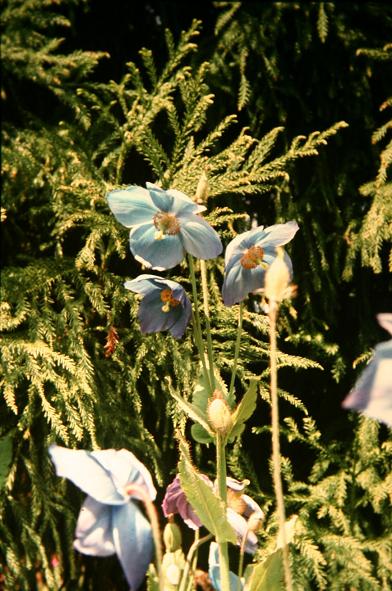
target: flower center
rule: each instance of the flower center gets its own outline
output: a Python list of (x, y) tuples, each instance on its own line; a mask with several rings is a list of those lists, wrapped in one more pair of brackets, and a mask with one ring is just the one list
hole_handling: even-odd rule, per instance
[(155, 226), (158, 231), (155, 236), (155, 239), (163, 239), (167, 235), (174, 235), (179, 233), (180, 229), (180, 225), (178, 220), (175, 215), (170, 213), (164, 212), (159, 212), (153, 217), (153, 222)]
[(171, 289), (166, 288), (161, 291), (160, 296), (161, 301), (165, 304), (161, 308), (163, 312), (168, 312), (173, 308), (178, 307), (176, 306), (180, 305), (180, 301), (173, 297), (173, 293)]
[(262, 263), (264, 254), (264, 250), (259, 246), (251, 246), (244, 254), (240, 260), (241, 265), (246, 269), (253, 269)]

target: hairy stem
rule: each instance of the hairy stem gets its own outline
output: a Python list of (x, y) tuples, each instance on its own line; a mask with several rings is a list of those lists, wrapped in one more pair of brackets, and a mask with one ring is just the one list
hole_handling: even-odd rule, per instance
[[(226, 444), (225, 437), (218, 433), (216, 435), (216, 452), (217, 474), (217, 479), (219, 496), (226, 506), (227, 500), (226, 468), (225, 448)], [(221, 586), (221, 591), (230, 591), (229, 561), (228, 554), (228, 546), (227, 542), (218, 543), (219, 553), (220, 576)]]
[(282, 550), (283, 556), (284, 575), (286, 591), (292, 591), (292, 579), (290, 566), (289, 553), (285, 529), (285, 511), (283, 490), (281, 472), (281, 459), (279, 435), (279, 415), (277, 385), (277, 348), (276, 325), (278, 306), (275, 301), (270, 301), (270, 309), (269, 313), (270, 327), (270, 378), (271, 400), (272, 430), (272, 453), (274, 489), (276, 498), (279, 528), (279, 535), (283, 546)]
[(195, 540), (191, 546), (188, 552), (186, 559), (184, 570), (182, 575), (181, 582), (179, 587), (179, 591), (186, 591), (189, 582), (188, 580), (189, 574), (198, 550), (201, 545), (209, 541), (213, 537), (211, 533), (199, 539), (198, 538), (198, 530), (196, 530), (195, 536)]
[(208, 283), (207, 280), (206, 263), (204, 260), (200, 260), (201, 276), (202, 283), (203, 303), (204, 310), (205, 316), (207, 339), (207, 349), (209, 365), (210, 375), (210, 379), (212, 388), (214, 391), (216, 386), (215, 381), (214, 367), (213, 356), (213, 351), (211, 333), (209, 307)]

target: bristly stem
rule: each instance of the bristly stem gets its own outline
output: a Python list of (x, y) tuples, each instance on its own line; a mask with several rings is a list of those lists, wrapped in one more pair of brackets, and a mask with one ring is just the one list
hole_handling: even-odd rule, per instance
[[(226, 456), (225, 452), (226, 442), (225, 437), (218, 432), (216, 435), (216, 453), (217, 473), (218, 493), (225, 506), (227, 502), (226, 464)], [(218, 543), (221, 587), (221, 591), (230, 591), (229, 559), (228, 554), (228, 546), (227, 542)]]
[(292, 579), (290, 566), (289, 551), (286, 537), (285, 524), (285, 511), (283, 490), (281, 472), (281, 459), (279, 435), (279, 415), (277, 385), (277, 347), (276, 324), (278, 309), (278, 304), (274, 301), (270, 301), (269, 317), (270, 323), (269, 333), (270, 335), (270, 377), (271, 399), (272, 435), (272, 453), (274, 489), (276, 498), (279, 528), (279, 535), (283, 546), (282, 550), (283, 556), (284, 575), (286, 591), (292, 591)]
[(202, 334), (199, 310), (197, 288), (193, 257), (189, 253), (188, 258), (188, 263), (191, 281), (193, 298), (193, 317), (194, 321), (193, 323), (195, 339), (202, 365), (205, 379), (210, 389), (211, 393), (213, 392), (213, 383), (211, 383), (210, 376), (207, 368), (205, 356), (205, 352)]
[(241, 336), (242, 332), (243, 314), (243, 302), (241, 302), (239, 307), (239, 311), (237, 333), (235, 347), (234, 359), (229, 390), (228, 398), (230, 399), (234, 391), (235, 380), (238, 360), (240, 350)]
[(203, 305), (204, 309), (205, 317), (207, 340), (207, 348), (209, 364), (210, 374), (210, 379), (213, 390), (215, 390), (216, 384), (215, 379), (212, 342), (211, 333), (210, 319), (209, 306), (208, 283), (207, 278), (206, 263), (204, 260), (200, 260), (201, 277), (203, 298)]

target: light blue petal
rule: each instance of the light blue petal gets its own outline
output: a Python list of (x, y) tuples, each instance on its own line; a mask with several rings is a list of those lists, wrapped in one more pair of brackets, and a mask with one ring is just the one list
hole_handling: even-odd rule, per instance
[(153, 202), (157, 209), (164, 212), (172, 212), (172, 205), (175, 197), (169, 195), (166, 191), (157, 186), (150, 183), (146, 183), (150, 196)]
[(259, 266), (254, 269), (245, 269), (238, 261), (238, 264), (231, 267), (229, 271), (225, 275), (222, 291), (223, 301), (226, 306), (231, 306), (242, 301), (252, 292), (263, 287), (264, 283), (265, 270)]
[(176, 214), (185, 215), (191, 213), (199, 213), (206, 210), (205, 206), (198, 204), (185, 194), (179, 190), (173, 189), (164, 190), (154, 184), (147, 182), (146, 186), (150, 193), (152, 199), (156, 206), (163, 211), (170, 212)]
[[(227, 266), (234, 255), (241, 256), (246, 251), (249, 246), (244, 246), (247, 242), (253, 231), (248, 231), (238, 235), (227, 245), (225, 253), (225, 265)], [(261, 226), (256, 229), (261, 231), (263, 230), (263, 226)]]
[(254, 554), (256, 551), (258, 542), (257, 537), (254, 532), (248, 530), (248, 525), (247, 520), (238, 513), (229, 507), (227, 510), (227, 517), (228, 521), (235, 531), (237, 535), (237, 542), (240, 546), (246, 533), (247, 535), (244, 549), (246, 553)]
[(136, 278), (125, 282), (124, 285), (125, 288), (135, 293), (145, 296), (156, 291), (161, 291), (162, 287), (160, 285), (156, 276), (148, 274), (142, 274)]
[(182, 337), (189, 322), (191, 318), (192, 312), (192, 307), (190, 302), (187, 297), (183, 303), (184, 307), (178, 319), (169, 330), (174, 338), (180, 338)]
[(184, 247), (187, 252), (199, 259), (209, 259), (217, 257), (222, 251), (223, 247), (219, 236), (215, 230), (202, 218), (196, 215), (190, 215), (181, 222), (181, 229), (180, 231)]
[(145, 518), (141, 512), (133, 502), (129, 502), (128, 504), (121, 507), (113, 508), (112, 522), (113, 528), (113, 538), (116, 552), (131, 590), (136, 591), (143, 581), (147, 570), (153, 556), (153, 542), (150, 524)]
[(144, 225), (133, 229), (130, 234), (130, 247), (132, 252), (135, 257), (139, 257), (154, 269), (169, 269), (180, 263), (184, 257), (184, 250), (180, 239), (179, 234), (173, 235), (166, 235), (163, 239), (159, 240), (155, 238), (157, 231), (154, 225)]
[(70, 480), (84, 492), (97, 501), (108, 504), (123, 504), (128, 501), (126, 495), (119, 491), (114, 482), (110, 471), (106, 469), (92, 456), (91, 452), (80, 450), (73, 450), (52, 444), (49, 449), (50, 455), (55, 466), (57, 475), (61, 477), (65, 477)]
[[(217, 591), (221, 591), (220, 573), (219, 558), (219, 552), (218, 545), (215, 541), (210, 544), (209, 555), (209, 569), (208, 573), (214, 588)], [(230, 571), (229, 573), (230, 583), (230, 591), (241, 591), (243, 588), (243, 584), (239, 577)]]
[(82, 505), (78, 519), (75, 534), (74, 548), (84, 554), (95, 556), (109, 556), (115, 554), (115, 549), (112, 534), (112, 517), (111, 513), (112, 509), (110, 506), (100, 503), (88, 496)]
[[(150, 474), (146, 467), (136, 457), (133, 453), (125, 449), (116, 450), (110, 449), (90, 452), (92, 457), (97, 460), (104, 469), (110, 472), (112, 479), (116, 486), (119, 492), (123, 492), (127, 485), (132, 484), (136, 484), (144, 489), (144, 490), (153, 501), (156, 496), (156, 491)], [(136, 498), (142, 498), (135, 493), (132, 497)]]
[(265, 236), (257, 238), (257, 234), (250, 237), (255, 239), (255, 244), (262, 247), (265, 246), (274, 247), (283, 245), (289, 242), (294, 236), (299, 229), (298, 225), (296, 221), (290, 221), (284, 224), (276, 224), (264, 229)]
[(168, 312), (163, 312), (162, 308), (164, 304), (161, 300), (159, 294), (157, 297), (156, 293), (147, 295), (140, 304), (138, 314), (138, 319), (139, 317), (141, 331), (145, 334), (155, 333), (167, 330), (173, 325), (181, 312), (179, 307), (171, 310)]
[(142, 187), (136, 186), (131, 186), (126, 189), (115, 190), (108, 193), (107, 198), (110, 209), (118, 221), (125, 226), (129, 228), (143, 223), (151, 222), (154, 216), (158, 211), (152, 200), (148, 191)]

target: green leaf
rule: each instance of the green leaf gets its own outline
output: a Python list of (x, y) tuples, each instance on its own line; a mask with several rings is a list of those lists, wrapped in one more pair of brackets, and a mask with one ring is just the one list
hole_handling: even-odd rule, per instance
[(181, 486), (185, 494), (187, 499), (203, 524), (214, 536), (218, 543), (229, 542), (236, 543), (236, 535), (233, 529), (227, 520), (225, 506), (219, 497), (217, 497), (211, 488), (203, 479), (183, 452), (181, 461), (179, 463), (179, 473)]
[(190, 418), (197, 423), (198, 423), (213, 437), (213, 433), (209, 426), (207, 418), (206, 412), (203, 412), (196, 406), (183, 399), (181, 396), (177, 395), (173, 390), (169, 392), (188, 416)]
[(3, 487), (9, 471), (9, 467), (11, 463), (12, 457), (12, 439), (10, 435), (3, 437), (0, 441), (0, 489)]
[(154, 564), (152, 562), (149, 566), (147, 573), (147, 590), (150, 591), (159, 591), (159, 581)]
[(196, 423), (192, 425), (191, 430), (191, 435), (194, 440), (199, 443), (207, 444), (213, 442), (214, 438), (211, 436), (209, 434), (200, 424)]
[(233, 439), (241, 434), (245, 427), (245, 423), (252, 415), (256, 407), (257, 395), (257, 380), (252, 380), (247, 391), (246, 392), (241, 401), (232, 415), (233, 425), (229, 435), (229, 439)]
[[(197, 382), (193, 393), (192, 402), (195, 406), (205, 413), (207, 412), (208, 400), (211, 395), (210, 390), (208, 384), (205, 379), (202, 371)], [(219, 371), (215, 369), (215, 373), (214, 373), (217, 386), (222, 393), (226, 401), (232, 410), (235, 403), (234, 395), (228, 396), (228, 390), (226, 385), (219, 373)]]
[(247, 587), (247, 591), (284, 591), (282, 555), (282, 550), (280, 549), (271, 554), (264, 562), (255, 565), (252, 571)]

